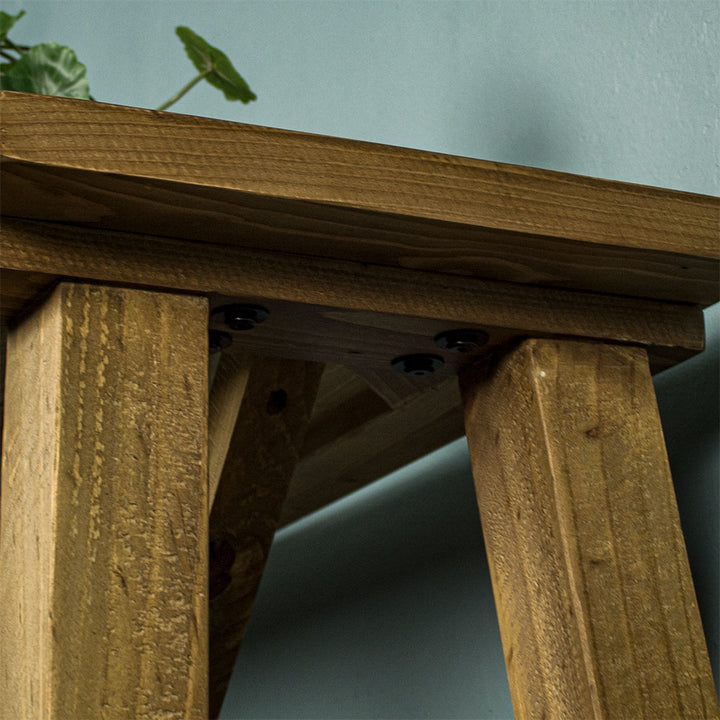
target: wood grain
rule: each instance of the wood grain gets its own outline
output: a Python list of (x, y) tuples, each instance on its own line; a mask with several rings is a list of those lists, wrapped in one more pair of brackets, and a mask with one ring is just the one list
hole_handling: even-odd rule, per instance
[[(386, 369), (397, 354), (437, 351), (432, 339), (437, 332), (460, 326), (478, 327), (490, 331), (488, 349), (521, 335), (565, 335), (630, 342), (663, 349), (657, 357), (664, 368), (676, 353), (679, 360), (703, 348), (704, 330), (701, 310), (689, 305), (537, 287), (356, 263), (230, 248), (52, 224), (5, 219), (2, 230), (2, 266), (12, 270), (87, 278), (103, 282), (133, 283), (150, 287), (219, 294), (227, 299), (240, 298), (267, 304), (273, 320), (260, 326), (244, 339), (255, 353)], [(446, 361), (453, 365), (458, 359), (448, 353)]]
[[(244, 377), (244, 392), (227, 450), (210, 518), (210, 717), (215, 718), (219, 714), (277, 525), (283, 503), (301, 447), (322, 373), (322, 365), (308, 362), (245, 357), (239, 364), (230, 368), (227, 373)], [(237, 383), (225, 383), (234, 394)]]
[(219, 362), (212, 383), (209, 400), (208, 431), (208, 511), (211, 511), (220, 481), (228, 452), (246, 391), (252, 363), (252, 356), (245, 352), (239, 352), (229, 349), (220, 353)]
[(109, 720), (181, 718), (202, 720), (207, 712), (207, 594), (206, 417), (207, 399), (206, 300), (199, 298), (126, 289), (62, 283), (48, 300), (9, 332), (0, 549), (0, 717), (9, 720), (67, 720), (71, 718), (103, 718)]
[(710, 304), (719, 298), (718, 274), (720, 201), (709, 197), (523, 167), (165, 113), (59, 98), (40, 97), (4, 92), (2, 96), (3, 214), (242, 246), (527, 283)]
[(377, 413), (377, 400), (366, 396), (357, 397), (351, 406), (360, 418), (365, 411), (365, 419), (354, 426), (340, 422), (337, 433), (324, 438), (325, 442), (318, 442), (316, 425), (311, 424), (306, 445), (296, 469), (282, 512), (280, 523), (285, 525), (333, 502), (462, 436), (463, 432), (463, 416), (455, 378), (446, 378), (442, 383), (426, 387), (393, 408)]
[(41, 301), (57, 283), (58, 278), (52, 275), (9, 270), (2, 267), (2, 245), (0, 242), (0, 438), (2, 437), (3, 417), (3, 407), (5, 380), (7, 333), (9, 321), (20, 314), (27, 306)]
[[(396, 402), (392, 408), (352, 369), (338, 365), (325, 367), (303, 444), (282, 509), (279, 525), (283, 526), (309, 514), (457, 438), (463, 435), (462, 411), (454, 379), (446, 378), (438, 384), (400, 383), (405, 391), (403, 402)], [(223, 352), (210, 395), (209, 442), (209, 495), (212, 504), (253, 362), (251, 355), (231, 349)], [(402, 382), (404, 376), (394, 373)]]
[(502, 361), (489, 376), (470, 371), (462, 377), (467, 433), (515, 714), (519, 718), (718, 718), (718, 707), (678, 515), (653, 388), (644, 351), (640, 349), (564, 341), (529, 340)]
[[(347, 433), (355, 431), (364, 424), (389, 410), (389, 405), (375, 392), (366, 383), (360, 376), (349, 368), (337, 365), (326, 365), (321, 380), (311, 418), (302, 448), (302, 454), (306, 455), (325, 445), (332, 443)], [(413, 387), (415, 395), (419, 392), (419, 388)]]
[[(2, 456), (2, 442), (4, 422), (4, 403), (5, 393), (6, 371), (7, 342), (8, 328), (6, 323), (0, 317), (0, 459)], [(2, 490), (2, 474), (0, 471), (0, 519), (2, 516), (1, 510)]]

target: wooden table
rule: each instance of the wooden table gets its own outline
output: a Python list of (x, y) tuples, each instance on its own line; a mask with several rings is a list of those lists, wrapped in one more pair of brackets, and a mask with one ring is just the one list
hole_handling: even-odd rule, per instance
[(217, 716), (277, 524), (292, 520), (467, 432), (514, 708), (518, 718), (718, 718), (718, 708), (670, 477), (650, 374), (703, 350), (702, 307), (718, 301), (720, 204), (714, 198), (515, 166), (84, 101), (2, 93), (2, 342), (7, 342), (0, 540), (0, 715), (4, 718), (204, 718)]

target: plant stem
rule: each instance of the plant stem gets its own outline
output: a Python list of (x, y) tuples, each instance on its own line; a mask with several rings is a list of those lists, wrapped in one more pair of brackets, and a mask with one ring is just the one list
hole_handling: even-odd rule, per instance
[(21, 55), (28, 51), (31, 48), (29, 46), (17, 45), (10, 40), (9, 38), (5, 37), (3, 43), (4, 49), (9, 49), (15, 51), (19, 55)]
[(166, 109), (175, 103), (180, 99), (199, 82), (207, 76), (210, 71), (201, 73), (193, 79), (167, 101), (155, 109), (160, 111)]

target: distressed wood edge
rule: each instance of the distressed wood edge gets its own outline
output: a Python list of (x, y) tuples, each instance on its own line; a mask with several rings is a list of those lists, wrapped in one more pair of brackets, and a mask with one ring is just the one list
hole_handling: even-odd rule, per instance
[[(613, 362), (625, 363), (631, 376), (644, 385), (640, 393), (645, 398), (646, 414), (651, 426), (644, 429), (642, 439), (646, 441), (654, 434), (654, 440), (648, 444), (661, 449), (655, 459), (664, 469), (661, 484), (667, 500), (667, 507), (662, 507), (662, 501), (645, 487), (629, 491), (642, 506), (647, 505), (673, 527), (673, 538), (658, 538), (658, 546), (663, 546), (672, 556), (671, 569), (663, 563), (654, 567), (658, 586), (674, 574), (678, 575), (676, 585), (655, 591), (664, 597), (657, 604), (663, 608), (657, 611), (669, 626), (664, 636), (668, 646), (672, 645), (676, 656), (669, 664), (677, 674), (672, 684), (675, 700), (682, 707), (689, 702), (694, 708), (687, 717), (720, 718), (720, 712), (713, 686), (712, 674), (682, 537), (682, 533), (657, 409), (647, 408), (647, 402), (655, 405), (655, 394), (648, 370), (647, 355), (643, 348), (614, 346), (610, 344), (550, 340), (535, 338), (526, 341), (512, 353), (496, 358), (495, 362), (468, 366), (461, 375), (460, 383), (465, 409), (468, 442), (473, 460), (473, 471), (486, 541), (496, 602), (506, 619), (501, 624), (505, 657), (510, 676), (522, 665), (518, 655), (518, 631), (523, 625), (522, 618), (507, 619), (517, 608), (523, 606), (523, 600), (516, 602), (518, 593), (513, 591), (510, 570), (506, 567), (508, 560), (523, 544), (521, 528), (547, 512), (538, 535), (531, 540), (533, 550), (518, 567), (523, 572), (533, 574), (538, 564), (552, 566), (552, 561), (546, 559), (547, 552), (542, 552), (543, 543), (547, 542), (559, 548), (562, 556), (555, 569), (559, 578), (567, 573), (565, 591), (561, 592), (561, 580), (545, 588), (545, 597), (558, 598), (557, 613), (540, 608), (527, 619), (529, 624), (542, 623), (558, 638), (563, 634), (562, 614), (568, 624), (568, 635), (577, 634), (576, 640), (569, 645), (578, 649), (586, 658), (577, 665), (581, 681), (568, 683), (565, 693), (561, 687), (540, 689), (534, 696), (536, 702), (542, 697), (547, 704), (542, 710), (531, 703), (531, 696), (517, 689), (532, 687), (533, 677), (537, 678), (553, 666), (545, 656), (543, 672), (537, 667), (541, 660), (534, 661), (531, 667), (524, 665), (527, 677), (519, 676), (519, 684), (514, 688), (512, 677), (510, 683), (513, 690), (513, 704), (518, 717), (534, 717), (544, 713), (566, 715), (561, 709), (563, 702), (587, 702), (584, 710), (575, 707), (570, 716), (615, 717), (614, 713), (607, 714), (607, 701), (614, 705), (615, 711), (626, 708), (623, 702), (618, 706), (618, 694), (612, 701), (602, 696), (608, 689), (607, 667), (613, 667), (615, 655), (606, 653), (603, 659), (605, 676), (599, 675), (599, 658), (594, 656), (594, 643), (613, 642), (606, 637), (608, 633), (599, 632), (592, 626), (591, 617), (602, 627), (600, 608), (605, 605), (601, 592), (588, 593), (588, 577), (602, 568), (609, 555), (616, 560), (615, 553), (619, 550), (612, 544), (608, 549), (601, 541), (588, 548), (589, 543), (581, 543), (578, 531), (578, 513), (593, 524), (600, 515), (589, 508), (586, 498), (584, 507), (574, 507), (574, 496), (582, 493), (581, 489), (568, 484), (563, 463), (567, 462), (573, 451), (565, 434), (559, 435), (550, 424), (553, 417), (547, 417), (542, 408), (545, 384), (550, 385), (553, 379), (545, 377), (552, 374), (547, 365), (537, 361), (544, 351), (552, 355), (552, 348), (577, 348)], [(522, 442), (527, 449), (539, 442), (547, 454), (540, 465), (547, 465), (544, 471), (536, 468), (538, 474), (547, 473), (551, 478), (550, 483), (554, 488), (539, 508), (533, 509), (533, 499), (540, 490), (534, 489), (535, 470), (522, 481), (530, 488), (527, 502), (522, 501), (526, 494), (516, 497), (516, 501), (500, 500), (492, 494), (501, 495), (507, 491), (497, 493), (495, 489), (498, 483), (503, 486), (512, 484), (512, 472), (507, 463), (499, 464), (493, 460), (494, 449), (503, 437), (502, 429), (494, 428), (487, 415), (495, 413), (488, 408), (497, 404), (499, 414), (509, 414), (505, 424), (505, 439), (514, 438), (517, 445), (522, 432)], [(516, 388), (519, 379), (525, 384), (517, 391), (536, 413), (539, 439), (531, 433), (524, 433), (520, 415), (506, 409), (512, 401), (509, 392), (502, 392), (501, 383), (507, 383), (512, 380), (511, 388)], [(620, 417), (614, 422), (611, 416), (603, 415), (604, 422), (585, 420), (589, 424), (582, 427), (585, 441), (603, 443), (606, 435), (612, 438), (615, 424), (624, 422), (625, 416)], [(525, 580), (526, 596), (530, 603), (539, 602), (543, 593), (534, 580)], [(643, 708), (652, 705), (642, 681), (635, 686), (624, 684), (624, 689), (644, 698)], [(573, 663), (569, 656), (573, 654), (568, 647), (568, 652), (558, 656), (556, 666), (558, 675), (564, 674)], [(645, 602), (638, 606), (636, 596), (634, 617), (643, 616), (644, 610), (656, 612), (655, 603), (650, 609)], [(644, 465), (650, 458), (644, 456), (645, 443), (635, 454), (635, 462)], [(685, 603), (678, 616), (675, 605), (677, 599), (672, 591), (684, 595)], [(521, 536), (509, 542), (505, 540), (495, 543), (495, 537), (510, 536), (519, 532)], [(578, 688), (583, 699), (570, 700), (571, 687)], [(688, 631), (687, 643), (684, 647), (681, 642), (682, 626)], [(686, 672), (685, 661), (692, 657), (693, 673)], [(658, 717), (657, 708), (649, 714), (641, 714), (651, 720)], [(635, 583), (628, 581), (620, 586), (626, 592)], [(654, 624), (646, 629), (657, 636), (659, 628)], [(637, 423), (634, 412), (629, 412), (630, 424)], [(572, 389), (562, 385), (560, 393), (572, 393)], [(626, 568), (628, 578), (634, 578), (634, 569)], [(475, 409), (475, 402), (485, 409), (478, 415)], [(540, 639), (537, 647), (542, 651), (546, 640)], [(640, 564), (636, 567), (646, 573), (648, 568)], [(607, 601), (617, 604), (617, 598), (613, 595)], [(637, 666), (638, 673), (646, 672), (647, 668)], [(645, 658), (651, 665), (654, 660), (645, 653)], [(570, 414), (575, 413), (575, 406), (570, 402)], [(635, 627), (634, 633), (643, 633), (644, 629)], [(639, 712), (638, 706), (633, 705), (633, 712)], [(500, 559), (497, 564), (493, 559), (494, 554)], [(575, 359), (571, 366), (583, 361)], [(536, 563), (530, 558), (534, 551)], [(609, 593), (618, 589), (607, 587)], [(630, 442), (626, 436), (622, 436), (624, 442)], [(631, 487), (633, 483), (625, 483), (625, 487)], [(587, 471), (581, 467), (580, 475)], [(636, 413), (641, 411), (633, 404)], [(499, 474), (494, 477), (493, 468)], [(527, 642), (519, 646), (526, 648)], [(545, 619), (538, 622), (538, 616)], [(625, 552), (629, 548), (626, 541)], [(662, 695), (662, 691), (652, 696)], [(594, 609), (589, 607), (594, 602)]]
[[(617, 227), (610, 228), (610, 245), (604, 244), (607, 231), (594, 242), (578, 243), (560, 238), (426, 220), (421, 218), (366, 211), (306, 201), (263, 196), (240, 191), (72, 169), (41, 166), (11, 160), (0, 165), (0, 179), (6, 191), (0, 196), (0, 214), (31, 220), (66, 223), (123, 232), (146, 233), (197, 242), (398, 267), (438, 273), (681, 302), (712, 304), (720, 299), (720, 287), (717, 282), (720, 261), (701, 249), (709, 228), (698, 227), (688, 218), (669, 236), (673, 248), (678, 237), (684, 238), (681, 248), (660, 250), (612, 246), (612, 240), (624, 235)], [(636, 214), (635, 223), (647, 235), (667, 226), (669, 209), (661, 204), (651, 212)], [(474, 193), (463, 202), (452, 192), (442, 201), (450, 205), (473, 206), (479, 202)], [(613, 202), (602, 219), (613, 222), (619, 211)], [(716, 238), (713, 227), (709, 234), (714, 253)], [(648, 215), (665, 220), (648, 224)], [(564, 195), (561, 187), (553, 198)], [(395, 185), (386, 190), (392, 196)]]
[[(6, 577), (1, 585), (3, 648), (7, 621), (17, 630), (19, 618), (9, 607), (8, 597), (22, 604), (27, 589), (9, 587), (19, 576), (27, 578), (34, 560), (44, 554), (50, 567), (36, 572), (46, 593), (29, 594), (42, 623), (34, 643), (24, 634), (20, 642), (30, 656), (39, 649), (42, 680), (25, 695), (42, 701), (37, 717), (65, 718), (106, 706), (134, 708), (138, 718), (170, 705), (183, 716), (204, 717), (207, 705), (207, 516), (205, 510), (205, 424), (207, 395), (204, 320), (208, 307), (204, 298), (64, 282), (11, 332), (13, 380), (8, 384), (14, 396), (4, 455), (6, 489), (11, 487), (23, 524), (44, 507), (44, 517), (25, 543), (28, 560), (15, 577)], [(160, 616), (145, 591), (153, 573), (136, 569), (135, 535), (158, 546), (144, 561), (162, 577), (174, 562), (184, 580), (175, 597), (160, 584), (157, 600)], [(7, 691), (5, 671), (21, 659), (3, 654), (3, 709), (14, 717), (36, 716), (23, 703), (21, 691)], [(18, 561), (12, 518), (3, 506), (2, 555)], [(163, 450), (140, 434), (173, 424), (173, 429)], [(113, 536), (106, 512), (125, 519), (127, 534)], [(143, 368), (148, 367), (148, 383), (154, 380), (146, 402), (154, 409), (143, 418)], [(31, 419), (24, 433), (19, 421), (34, 415), (46, 426), (42, 433)], [(34, 492), (41, 497), (29, 515), (21, 507)], [(115, 504), (131, 484), (141, 495)], [(33, 475), (31, 483), (12, 482), (14, 473)], [(199, 512), (183, 512), (182, 505), (192, 499)], [(126, 613), (144, 609), (135, 626)], [(127, 351), (142, 370), (136, 374), (127, 361)], [(45, 447), (44, 473), (42, 459), (31, 443)], [(162, 696), (142, 693), (153, 685)], [(132, 456), (118, 453), (118, 448), (133, 448)], [(121, 484), (101, 481), (121, 476)], [(182, 411), (179, 419), (172, 415), (172, 408)], [(115, 386), (119, 395), (104, 395)], [(75, 513), (78, 503), (88, 512)], [(86, 542), (88, 552), (77, 552)]]
[[(645, 215), (656, 212), (659, 207), (693, 205), (705, 208), (704, 226), (709, 227), (720, 210), (720, 199), (709, 196), (540, 169), (366, 142), (103, 103), (0, 91), (0, 104), (6, 106), (6, 114), (24, 108), (41, 122), (43, 112), (56, 116), (47, 122), (67, 125), (74, 114), (91, 127), (134, 126), (133, 150), (141, 143), (147, 153), (151, 145), (158, 159), (137, 173), (137, 177), (175, 181), (184, 179), (201, 186), (220, 187), (280, 198), (403, 215), (435, 221), (459, 223), (571, 240), (583, 244), (597, 242), (596, 230), (610, 217), (604, 202), (598, 208), (586, 197), (594, 192), (612, 194), (616, 207), (622, 207), (624, 197), (645, 202)], [(7, 159), (130, 176), (120, 159), (116, 159), (118, 132), (95, 132), (93, 152), (87, 154), (86, 138), (65, 131), (64, 150), (73, 160), (59, 160), (57, 150), (44, 157), (35, 149), (31, 154), (16, 147), (18, 138), (30, 133), (25, 118), (20, 130), (5, 118), (8, 128), (0, 145), (0, 151)], [(199, 167), (213, 167), (207, 157), (225, 157), (234, 149), (245, 158), (266, 160), (265, 152), (279, 161), (256, 174), (251, 167), (245, 175), (221, 178)], [(603, 242), (611, 246), (651, 248), (645, 233), (638, 233), (632, 222), (627, 223), (626, 231), (603, 236)], [(162, 156), (176, 149), (178, 142), (189, 142), (199, 155), (192, 164), (187, 156), (182, 171)], [(305, 174), (331, 161), (341, 187), (307, 181)], [(447, 204), (444, 193), (449, 186), (457, 193), (484, 190), (485, 202)], [(414, 189), (389, 202), (373, 185), (388, 184), (388, 176), (401, 179), (389, 182), (396, 192), (405, 179)], [(355, 164), (347, 158), (363, 158), (373, 179), (370, 190), (357, 182)], [(653, 249), (683, 252), (681, 235), (655, 232), (665, 238)], [(559, 193), (578, 202), (582, 210), (568, 216), (568, 202), (558, 203), (555, 197)], [(286, 167), (287, 156), (300, 155), (309, 169), (298, 172), (297, 162)], [(583, 231), (571, 230), (580, 211), (594, 219), (582, 224)], [(709, 257), (720, 258), (720, 245), (710, 243), (704, 250)], [(508, 214), (505, 208), (524, 199), (523, 212)], [(543, 185), (552, 183), (554, 190), (548, 198), (543, 192)], [(442, 183), (433, 181), (438, 174), (445, 176)]]
[(366, 264), (196, 244), (166, 238), (96, 230), (57, 224), (5, 219), (2, 230), (3, 242), (2, 267), (28, 272), (86, 278), (103, 282), (131, 283), (181, 291), (278, 300), (357, 311), (440, 319), (450, 322), (515, 330), (520, 335), (564, 335), (667, 348), (671, 353), (698, 352), (704, 347), (704, 326), (701, 309), (695, 305), (522, 285)]

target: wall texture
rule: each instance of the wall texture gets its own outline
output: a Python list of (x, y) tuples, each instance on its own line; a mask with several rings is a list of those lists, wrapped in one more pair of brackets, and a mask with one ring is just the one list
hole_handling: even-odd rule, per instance
[[(185, 23), (226, 51), (260, 97), (251, 107), (226, 103), (215, 89), (198, 87), (175, 108), (181, 112), (355, 138), (716, 195), (720, 192), (720, 128), (717, 111), (720, 94), (720, 7), (716, 2), (609, 0), (345, 1), (94, 0), (5, 2), (4, 11), (28, 10), (13, 36), (26, 43), (54, 40), (71, 45), (88, 66), (92, 92), (100, 100), (150, 107), (159, 105), (193, 75), (173, 28)], [(225, 718), (506, 718), (512, 716), (464, 440), (459, 441), (278, 534), (224, 711)], [(655, 379), (698, 596), (718, 684), (720, 595), (719, 398), (720, 305), (708, 310), (708, 351)]]

